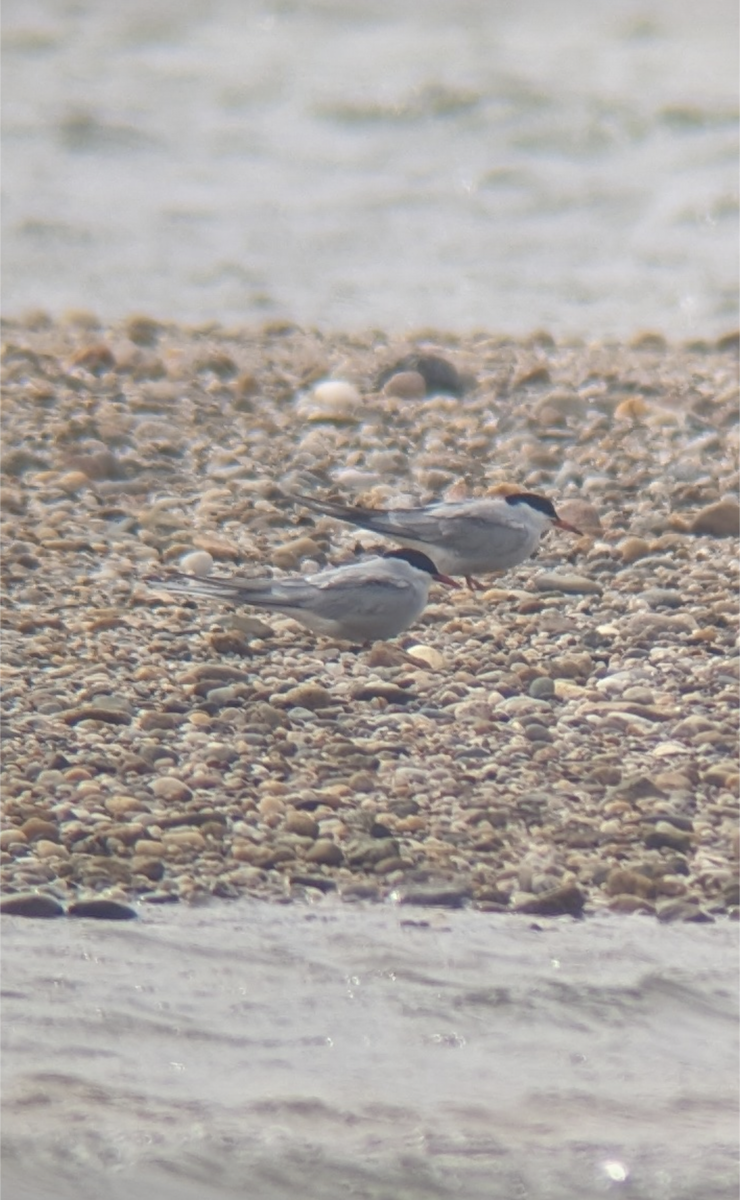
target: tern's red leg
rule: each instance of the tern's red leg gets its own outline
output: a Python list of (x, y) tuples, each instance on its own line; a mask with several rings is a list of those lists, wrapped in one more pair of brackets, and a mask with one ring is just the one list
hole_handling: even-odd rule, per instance
[(482, 591), (486, 590), (486, 586), (470, 576), (466, 576), (465, 578), (468, 588), (472, 591)]

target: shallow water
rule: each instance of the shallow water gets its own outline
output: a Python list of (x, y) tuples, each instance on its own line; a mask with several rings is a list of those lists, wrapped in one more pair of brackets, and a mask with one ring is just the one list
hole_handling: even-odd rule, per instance
[(282, 315), (325, 328), (448, 328), (621, 337), (646, 326), (679, 336), (722, 334), (737, 322), (737, 6), (734, 0), (706, 0), (700, 7), (677, 0), (530, 0), (426, 0), (423, 6), (392, 0), (281, 2), (265, 0), (126, 0), (117, 6), (86, 0), (6, 0), (4, 7), (3, 297), (6, 315), (39, 306), (55, 313), (80, 307), (113, 319), (140, 309), (166, 319), (249, 322)]
[(46, 922), (4, 918), (4, 1200), (156, 1196), (181, 1200), (352, 1196), (373, 1200), (498, 1199), (574, 1200), (619, 1195), (634, 1200), (716, 1200), (737, 1195), (737, 928), (730, 924), (666, 927), (642, 917), (532, 923), (531, 919), (405, 908), (347, 906), (328, 900), (315, 908), (271, 906), (245, 900), (201, 909), (144, 908), (142, 921), (122, 925), (70, 919)]

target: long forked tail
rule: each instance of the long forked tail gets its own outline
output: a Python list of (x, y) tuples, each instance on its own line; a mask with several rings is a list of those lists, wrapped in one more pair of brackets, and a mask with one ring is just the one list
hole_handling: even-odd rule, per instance
[(191, 598), (205, 598), (239, 603), (248, 601), (250, 596), (256, 597), (259, 603), (261, 593), (266, 600), (273, 581), (262, 577), (220, 577), (204, 578), (178, 573), (164, 578), (154, 578), (147, 580), (150, 585), (174, 595), (181, 595)]
[(386, 516), (385, 511), (344, 504), (327, 500), (317, 500), (302, 493), (285, 494), (295, 504), (303, 506), (318, 514), (327, 516), (373, 531), (377, 531), (377, 523)]

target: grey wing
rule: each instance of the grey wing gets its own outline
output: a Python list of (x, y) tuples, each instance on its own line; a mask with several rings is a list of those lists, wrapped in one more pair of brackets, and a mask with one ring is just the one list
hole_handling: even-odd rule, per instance
[(353, 620), (369, 619), (393, 608), (412, 602), (417, 595), (411, 580), (381, 574), (363, 575), (350, 573), (345, 570), (331, 579), (326, 580), (314, 588), (312, 610), (328, 620), (345, 621), (351, 616)]
[(436, 546), (464, 557), (471, 557), (495, 550), (498, 555), (515, 551), (522, 542), (522, 523), (483, 510), (477, 511), (465, 505), (439, 505), (417, 510), (396, 510), (388, 514), (388, 533), (395, 538), (412, 540), (431, 548)]
[[(412, 543), (430, 546), (446, 544), (445, 519), (440, 510), (449, 506), (431, 506), (427, 508), (378, 510), (326, 501), (319, 501), (307, 496), (301, 495), (293, 498), (312, 510), (403, 543)], [(454, 531), (450, 531), (450, 541), (454, 540)]]

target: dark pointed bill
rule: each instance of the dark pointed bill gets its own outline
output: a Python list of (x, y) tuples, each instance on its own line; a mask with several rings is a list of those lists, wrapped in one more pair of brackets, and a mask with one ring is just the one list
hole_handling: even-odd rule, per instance
[(583, 536), (582, 531), (570, 523), (559, 517), (556, 517), (553, 522), (553, 525), (558, 528), (565, 531), (570, 532), (578, 536)]

